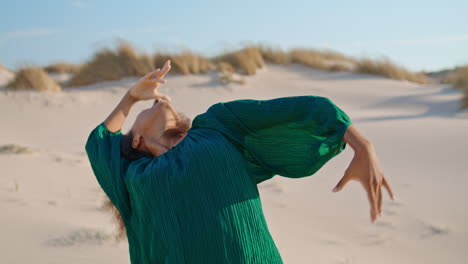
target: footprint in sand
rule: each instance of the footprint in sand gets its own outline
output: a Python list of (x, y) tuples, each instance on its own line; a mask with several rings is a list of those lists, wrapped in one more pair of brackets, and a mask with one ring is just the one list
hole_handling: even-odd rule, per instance
[(383, 209), (383, 213), (381, 213), (385, 216), (392, 216), (397, 215), (397, 212), (394, 210), (387, 209)]
[(358, 239), (359, 240), (361, 241), (360, 245), (365, 246), (374, 246), (381, 245), (391, 240), (391, 238), (386, 235), (382, 233), (376, 233), (378, 232), (369, 234), (363, 236)]
[(450, 233), (450, 229), (447, 225), (432, 223), (424, 222), (422, 223), (423, 227), (423, 231), (422, 231), (420, 236), (423, 240), (424, 239), (446, 235)]
[(265, 190), (272, 191), (276, 193), (283, 193), (284, 191), (284, 187), (282, 187), (279, 183), (275, 182), (265, 182), (264, 184), (260, 184), (259, 187), (259, 189)]
[(344, 245), (347, 243), (343, 240), (342, 240), (334, 238), (326, 238), (321, 240), (320, 239), (320, 244), (325, 245), (336, 246), (340, 245)]
[[(70, 157), (70, 155), (64, 154), (53, 153), (49, 153), (49, 155), (52, 159), (53, 160), (58, 163), (62, 163), (62, 162), (68, 165), (86, 165), (88, 160), (83, 157)], [(80, 155), (73, 155), (76, 156), (82, 156)]]
[(23, 199), (15, 197), (5, 197), (1, 200), (8, 203), (10, 203), (21, 206), (26, 206), (28, 205)]
[(342, 257), (334, 263), (338, 264), (353, 264), (358, 263), (356, 257)]
[(404, 206), (404, 204), (400, 201), (385, 201), (383, 205), (383, 215), (386, 216), (393, 216), (398, 214), (398, 208)]
[(376, 226), (381, 227), (387, 229), (395, 229), (395, 225), (390, 222), (382, 220), (378, 220), (376, 223)]
[(117, 240), (117, 235), (114, 233), (108, 233), (97, 229), (83, 228), (69, 233), (61, 237), (53, 238), (46, 241), (45, 242), (46, 245), (54, 247), (68, 247), (80, 245), (101, 245), (109, 243), (115, 243)]

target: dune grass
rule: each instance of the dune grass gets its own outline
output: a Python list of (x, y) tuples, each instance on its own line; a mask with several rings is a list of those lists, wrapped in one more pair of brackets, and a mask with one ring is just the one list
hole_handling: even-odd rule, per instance
[(42, 91), (51, 91), (56, 92), (62, 90), (61, 86), (48, 75), (42, 68), (38, 67), (28, 67), (20, 69), (16, 74), (15, 77), (7, 86), (8, 89), (15, 90), (27, 90), (32, 89)]
[(292, 63), (297, 63), (311, 68), (330, 71), (349, 71), (353, 69), (350, 65), (355, 64), (355, 59), (340, 53), (328, 50), (306, 49), (293, 49), (289, 52)]
[(271, 63), (274, 64), (287, 65), (291, 63), (291, 59), (289, 54), (288, 52), (278, 48), (275, 48), (269, 47), (265, 45), (258, 45), (257, 48), (261, 54), (265, 62)]
[(251, 46), (253, 47), (247, 47), (240, 50), (227, 53), (221, 55), (216, 57), (212, 58), (212, 61), (219, 64), (223, 62), (231, 65), (235, 70), (240, 72), (246, 75), (255, 75), (258, 68), (262, 68), (265, 63), (262, 54), (258, 48)]
[(78, 86), (87, 85), (103, 81), (118, 80), (126, 77), (137, 76), (141, 76), (153, 70), (153, 62), (150, 56), (146, 55), (139, 55), (132, 46), (123, 42), (119, 44), (119, 45), (116, 51), (108, 49), (103, 49), (95, 54), (91, 61), (82, 66), (81, 70), (72, 77), (67, 84), (67, 86)]
[(162, 67), (166, 60), (170, 59), (172, 67), (171, 68), (171, 72), (177, 73), (185, 75), (192, 74), (198, 74), (205, 73), (213, 69), (213, 65), (209, 59), (196, 54), (190, 51), (185, 51), (180, 54), (170, 54), (158, 53), (153, 56), (153, 64), (154, 68)]
[(428, 83), (428, 79), (424, 74), (420, 73), (415, 73), (408, 70), (394, 63), (387, 58), (381, 59), (362, 59), (357, 62), (355, 70), (358, 73), (377, 75), (387, 77), (392, 79), (401, 80), (423, 84)]
[(97, 52), (91, 60), (80, 68), (68, 83), (69, 86), (77, 86), (86, 85), (108, 80), (116, 80), (127, 77), (136, 76), (141, 76), (163, 65), (166, 60), (170, 59), (172, 63), (171, 73), (187, 75), (192, 74), (200, 74), (215, 70), (219, 71), (221, 76), (226, 76), (229, 83), (229, 77), (236, 73), (247, 75), (255, 75), (258, 69), (264, 67), (265, 63), (278, 64), (278, 65), (299, 64), (316, 69), (330, 71), (345, 71), (378, 75), (399, 80), (404, 80), (419, 83), (427, 83), (425, 75), (411, 72), (385, 59), (381, 60), (357, 59), (335, 51), (312, 49), (298, 48), (287, 51), (278, 48), (274, 48), (264, 45), (252, 45), (236, 50), (227, 52), (211, 58), (207, 58), (190, 51), (183, 51), (179, 53), (167, 53), (159, 52), (153, 55), (138, 54), (132, 46), (125, 42), (121, 42), (117, 50), (105, 49)]
[(52, 64), (45, 67), (44, 68), (45, 71), (49, 73), (61, 73), (59, 74), (66, 73), (76, 73), (80, 71), (81, 65), (74, 64), (63, 62), (59, 62)]
[(443, 82), (452, 84), (454, 87), (460, 90), (464, 93), (464, 98), (463, 96), (461, 107), (464, 108), (468, 108), (468, 65), (464, 65), (464, 66), (457, 67), (455, 71), (447, 76), (443, 81)]

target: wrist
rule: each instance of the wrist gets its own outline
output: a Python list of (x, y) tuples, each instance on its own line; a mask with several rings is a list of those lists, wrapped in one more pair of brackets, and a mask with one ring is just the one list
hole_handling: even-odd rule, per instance
[(368, 140), (356, 129), (354, 125), (349, 125), (344, 135), (343, 139), (346, 143), (350, 145), (353, 150), (357, 153), (368, 153), (372, 151), (373, 149), (373, 144)]
[(139, 99), (132, 95), (130, 91), (132, 90), (130, 90), (128, 91), (127, 92), (124, 97), (130, 102), (133, 103), (135, 103), (139, 101)]

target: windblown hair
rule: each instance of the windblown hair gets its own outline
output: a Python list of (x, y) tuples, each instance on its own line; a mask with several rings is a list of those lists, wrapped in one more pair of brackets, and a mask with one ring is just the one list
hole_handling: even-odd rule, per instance
[[(133, 136), (133, 132), (131, 130), (126, 134), (122, 135), (121, 142), (121, 152), (122, 156), (132, 162), (141, 158), (146, 157), (152, 158), (153, 156), (151, 153), (138, 150), (132, 147)], [(105, 199), (102, 205), (103, 209), (112, 213), (114, 218), (114, 220), (117, 224), (117, 228), (118, 232), (117, 236), (117, 240), (123, 240), (126, 236), (126, 230), (125, 225), (121, 216), (118, 210), (109, 198), (105, 195)], [(176, 122), (176, 127), (168, 130), (162, 136), (171, 137), (180, 137), (186, 135), (188, 131), (191, 127), (191, 120), (184, 113), (178, 112), (181, 119)]]

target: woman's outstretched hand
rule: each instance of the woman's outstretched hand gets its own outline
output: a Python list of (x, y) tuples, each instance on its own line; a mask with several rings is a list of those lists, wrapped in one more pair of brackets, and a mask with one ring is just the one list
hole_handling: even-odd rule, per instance
[(129, 95), (136, 100), (142, 100), (159, 99), (161, 98), (170, 101), (170, 97), (166, 95), (160, 94), (157, 89), (160, 84), (164, 84), (167, 82), (162, 78), (170, 71), (171, 67), (170, 60), (167, 60), (162, 69), (159, 68), (154, 71), (147, 74), (138, 81), (129, 91)]
[(371, 208), (370, 213), (371, 221), (375, 222), (378, 217), (382, 215), (382, 186), (386, 189), (391, 199), (395, 201), (395, 197), (391, 188), (386, 178), (385, 177), (375, 150), (373, 144), (364, 139), (362, 135), (358, 132), (354, 126), (350, 126), (344, 137), (345, 141), (351, 145), (355, 151), (354, 157), (346, 170), (344, 175), (332, 191), (335, 192), (341, 191), (348, 182), (352, 180), (359, 181), (367, 193), (367, 195)]

